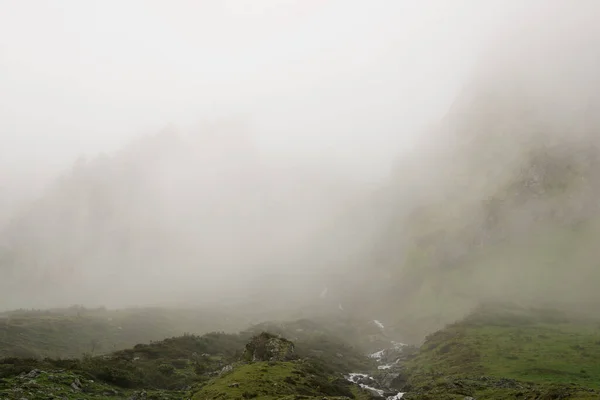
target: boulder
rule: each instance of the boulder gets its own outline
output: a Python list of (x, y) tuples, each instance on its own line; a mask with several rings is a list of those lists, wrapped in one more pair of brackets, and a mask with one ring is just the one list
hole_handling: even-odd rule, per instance
[(293, 359), (295, 354), (295, 348), (292, 342), (284, 338), (265, 332), (264, 332), (252, 338), (245, 348), (242, 358), (245, 361), (285, 361)]
[(23, 377), (30, 379), (34, 379), (38, 377), (38, 376), (42, 374), (42, 371), (41, 371), (37, 369), (34, 369), (32, 370)]

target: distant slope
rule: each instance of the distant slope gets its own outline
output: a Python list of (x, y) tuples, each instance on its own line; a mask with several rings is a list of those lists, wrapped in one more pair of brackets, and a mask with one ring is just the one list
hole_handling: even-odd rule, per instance
[[(387, 185), (357, 209), (351, 210), (320, 239), (310, 254), (319, 262), (337, 265), (336, 274), (329, 279), (336, 285), (337, 301), (365, 318), (381, 318), (407, 342), (419, 343), (426, 334), (460, 318), (482, 302), (510, 300), (532, 305), (549, 305), (571, 309), (599, 307), (600, 296), (592, 283), (600, 279), (597, 239), (600, 227), (600, 101), (597, 96), (597, 81), (590, 71), (578, 73), (581, 59), (600, 65), (600, 54), (583, 36), (580, 43), (591, 53), (579, 54), (580, 48), (564, 48), (573, 57), (552, 65), (553, 43), (541, 43), (543, 36), (529, 37), (525, 34), (522, 42), (510, 44), (480, 66), (444, 119), (422, 135), (422, 141), (400, 160)], [(529, 55), (527, 43), (534, 43), (540, 51)]]
[[(246, 308), (222, 307), (170, 308), (137, 308), (113, 310), (77, 308), (31, 311), (24, 310), (0, 313), (0, 357), (68, 358), (106, 354), (132, 347), (136, 344), (162, 340), (166, 338), (188, 334), (202, 335), (208, 332), (240, 332), (246, 338), (264, 331), (281, 335), (301, 344), (298, 350), (301, 355), (304, 347), (309, 347), (325, 357), (334, 359), (340, 363), (358, 368), (364, 353), (371, 352), (389, 344), (390, 338), (371, 322), (359, 319), (323, 317), (312, 319), (301, 319), (285, 318), (275, 321), (256, 323), (255, 316)], [(341, 361), (335, 357), (335, 353), (346, 353), (349, 357)], [(351, 354), (359, 354), (359, 360), (353, 359)]]
[(190, 333), (200, 334), (212, 331), (236, 332), (251, 322), (240, 315), (235, 315), (225, 308), (216, 309), (173, 309), (146, 308), (111, 310), (73, 307), (69, 309), (40, 311), (19, 311), (0, 313), (0, 357), (68, 358), (81, 357), (85, 354), (92, 355), (104, 354), (134, 346), (139, 343), (145, 343)]
[[(356, 399), (371, 400), (373, 395), (343, 377), (356, 368), (365, 371), (375, 368), (374, 362), (361, 351), (335, 336), (320, 331), (319, 325), (306, 320), (291, 324), (297, 328), (295, 343), (264, 331), (256, 336), (255, 329), (234, 334), (213, 332), (201, 336), (185, 335), (144, 344), (98, 356), (87, 355), (79, 359), (52, 358), (36, 359), (8, 357), (0, 360), (0, 396), (11, 396), (15, 393), (22, 393), (31, 398), (47, 399), (58, 394), (62, 398), (164, 398), (194, 398), (199, 399), (222, 398), (295, 398), (300, 395), (306, 398)], [(287, 351), (279, 351), (283, 342)], [(306, 327), (305, 332), (298, 327)]]

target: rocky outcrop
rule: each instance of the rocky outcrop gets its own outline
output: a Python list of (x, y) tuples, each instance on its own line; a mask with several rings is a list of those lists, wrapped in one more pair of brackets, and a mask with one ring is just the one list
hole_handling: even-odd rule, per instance
[(252, 338), (250, 342), (246, 346), (242, 358), (245, 361), (287, 361), (293, 359), (295, 354), (295, 347), (293, 343), (287, 339), (264, 332)]

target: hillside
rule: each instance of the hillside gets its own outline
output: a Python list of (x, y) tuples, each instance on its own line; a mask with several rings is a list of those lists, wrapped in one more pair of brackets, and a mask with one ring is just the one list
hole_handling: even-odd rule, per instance
[(597, 399), (600, 395), (600, 321), (596, 315), (584, 312), (567, 314), (555, 309), (535, 309), (507, 304), (489, 304), (481, 307), (467, 317), (428, 335), (419, 349), (388, 339), (385, 328), (371, 322), (297, 320), (260, 323), (234, 334), (214, 332), (199, 336), (189, 334), (151, 342), (96, 356), (88, 354), (81, 358), (53, 358), (35, 359), (8, 357), (0, 360), (0, 395), (9, 398), (51, 399), (58, 395), (62, 398), (201, 399), (360, 399), (442, 399), (463, 400), (468, 397), (476, 399)]
[(40, 310), (22, 310), (0, 313), (0, 357), (67, 358), (79, 358), (85, 355), (103, 354), (131, 347), (137, 344), (155, 341), (192, 332), (203, 333), (215, 331), (236, 332), (251, 322), (238, 313), (233, 312), (224, 307), (216, 308), (189, 308), (185, 309), (143, 308), (111, 310), (103, 309), (88, 309), (81, 307), (72, 307), (68, 309)]
[(428, 336), (416, 357), (405, 364), (407, 399), (462, 399), (466, 396), (475, 398), (496, 399), (516, 398), (531, 399), (597, 399), (600, 395), (600, 372), (598, 368), (600, 356), (600, 326), (597, 316), (564, 314), (555, 310), (543, 309), (535, 310), (503, 305), (497, 306), (482, 307), (468, 317)]
[(172, 399), (192, 396), (196, 399), (221, 398), (294, 398), (301, 394), (302, 398), (371, 399), (373, 395), (343, 377), (354, 370), (367, 371), (376, 368), (373, 360), (353, 345), (322, 330), (321, 325), (310, 321), (297, 321), (289, 325), (285, 323), (276, 325), (294, 330), (295, 342), (289, 341), (277, 335), (260, 331), (261, 325), (236, 334), (211, 333), (200, 336), (186, 335), (134, 346), (130, 348), (97, 356), (87, 355), (79, 359), (57, 358), (32, 359), (11, 357), (0, 360), (0, 396), (26, 396), (33, 399), (70, 398), (101, 398)]
[(444, 118), (436, 122), (399, 161), (387, 184), (358, 207), (331, 223), (330, 228), (306, 253), (311, 262), (332, 265), (330, 280), (335, 287), (336, 301), (364, 318), (378, 318), (407, 342), (418, 344), (427, 334), (463, 317), (480, 304), (489, 301), (513, 301), (523, 305), (560, 308), (566, 311), (598, 308), (600, 297), (593, 283), (599, 280), (597, 240), (600, 223), (600, 211), (597, 200), (600, 195), (600, 102), (596, 94), (598, 86), (589, 66), (600, 65), (597, 51), (580, 31), (576, 38), (561, 36), (560, 48), (573, 57), (554, 60), (558, 44), (543, 36), (552, 25), (545, 21), (536, 35), (523, 33), (523, 40), (507, 42), (486, 54)]

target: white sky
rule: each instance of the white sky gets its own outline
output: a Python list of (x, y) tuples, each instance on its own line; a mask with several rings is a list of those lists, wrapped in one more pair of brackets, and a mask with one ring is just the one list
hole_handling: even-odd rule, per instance
[(236, 114), (250, 118), (262, 146), (279, 154), (293, 154), (303, 157), (326, 156), (346, 167), (370, 174), (386, 173), (392, 159), (425, 124), (441, 116), (456, 95), (487, 34), (515, 4), (494, 0), (190, 0), (0, 0), (0, 169), (69, 165), (79, 154), (115, 150), (140, 133), (152, 133), (170, 122), (185, 128), (202, 120)]

